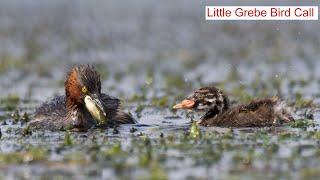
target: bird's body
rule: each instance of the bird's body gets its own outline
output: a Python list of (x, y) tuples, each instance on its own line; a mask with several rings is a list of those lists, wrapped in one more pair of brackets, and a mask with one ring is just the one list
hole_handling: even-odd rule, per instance
[[(34, 120), (30, 121), (29, 127), (33, 129), (52, 130), (52, 131), (59, 130), (73, 129), (74, 130), (86, 130), (94, 126), (111, 126), (115, 124), (134, 124), (135, 120), (129, 115), (121, 110), (120, 104), (120, 100), (114, 97), (101, 93), (101, 88), (100, 77), (93, 67), (89, 66), (82, 65), (78, 66), (75, 66), (70, 72), (65, 83), (66, 95), (58, 96), (49, 101), (44, 103), (36, 109)], [(103, 116), (104, 123), (100, 118), (95, 116), (94, 111)], [(87, 106), (88, 103), (94, 104), (94, 107)], [(87, 98), (89, 97), (89, 102), (85, 102), (85, 98)]]
[(248, 103), (232, 107), (218, 115), (213, 117), (202, 117), (198, 123), (201, 125), (206, 126), (232, 127), (255, 127), (276, 126), (281, 124), (284, 122), (288, 122), (292, 120), (289, 114), (282, 112), (285, 107), (283, 103), (279, 99), (275, 98), (269, 98), (265, 99), (259, 100), (254, 100)]
[[(206, 87), (195, 91), (195, 92), (180, 104), (173, 107), (176, 109), (194, 109), (199, 110), (199, 103), (195, 102), (203, 102), (200, 104), (208, 104), (206, 113), (202, 116), (198, 122), (198, 124), (205, 126), (234, 127), (260, 127), (278, 125), (284, 122), (288, 122), (293, 120), (289, 109), (284, 102), (277, 98), (269, 98), (258, 100), (253, 100), (249, 103), (230, 107), (228, 103), (228, 98), (225, 94), (213, 87)], [(209, 98), (208, 100), (208, 95), (215, 98)], [(199, 92), (201, 92), (201, 96), (198, 96)], [(185, 104), (189, 106), (183, 105)]]

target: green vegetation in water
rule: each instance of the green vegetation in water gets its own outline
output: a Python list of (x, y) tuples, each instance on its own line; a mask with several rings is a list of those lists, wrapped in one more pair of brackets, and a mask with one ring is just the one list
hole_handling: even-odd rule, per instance
[(196, 121), (193, 121), (190, 128), (190, 137), (194, 138), (198, 138), (201, 137), (201, 132), (199, 127)]
[(146, 105), (142, 104), (139, 104), (136, 109), (135, 112), (140, 119), (141, 115), (141, 114), (144, 109), (145, 109)]
[(71, 135), (69, 131), (66, 131), (64, 139), (64, 146), (69, 146), (73, 145), (73, 143)]
[(31, 149), (24, 151), (20, 152), (6, 153), (0, 153), (0, 164), (4, 165), (5, 164), (14, 164), (29, 163), (43, 161), (47, 159), (47, 152), (45, 149), (41, 148), (31, 148)]
[[(250, 167), (257, 168), (256, 163), (262, 163), (259, 167), (267, 168), (274, 161), (279, 159), (279, 152), (283, 144), (289, 143), (293, 140), (298, 142), (307, 138), (314, 141), (318, 140), (319, 136), (317, 132), (310, 133), (306, 136), (296, 135), (295, 132), (288, 132), (284, 131), (276, 135), (272, 133), (273, 128), (265, 128), (257, 129), (249, 133), (238, 133), (231, 129), (225, 129), (220, 132), (211, 129), (207, 129), (202, 132), (194, 121), (187, 132), (179, 133), (166, 133), (159, 138), (151, 138), (143, 132), (141, 136), (137, 134), (132, 134), (127, 142), (122, 142), (120, 138), (113, 138), (109, 137), (103, 132), (96, 132), (89, 137), (77, 139), (76, 134), (71, 141), (70, 132), (66, 132), (63, 141), (65, 145), (70, 146), (70, 148), (63, 148), (60, 150), (64, 157), (62, 163), (66, 164), (71, 163), (81, 166), (85, 165), (89, 167), (93, 164), (101, 166), (108, 169), (113, 169), (118, 177), (126, 177), (126, 173), (136, 171), (136, 170), (145, 172), (148, 174), (140, 176), (147, 179), (167, 179), (171, 166), (167, 167), (173, 161), (178, 162), (173, 164), (173, 168), (180, 168), (184, 166), (185, 161), (192, 162), (192, 167), (211, 167), (215, 165), (219, 166), (222, 161), (226, 156), (231, 157), (230, 167), (233, 171), (238, 172), (242, 175), (248, 171), (242, 168)], [(318, 145), (312, 144), (307, 147), (300, 146), (299, 143), (290, 148), (288, 160), (282, 158), (280, 164), (287, 166), (291, 166), (302, 157), (298, 153), (306, 148), (316, 149)], [(38, 158), (29, 158), (23, 159), (20, 153), (12, 153), (12, 159), (6, 156), (0, 155), (0, 163), (4, 161), (9, 164), (33, 162), (37, 159), (47, 162), (50, 156), (46, 155)], [(320, 157), (315, 150), (314, 155), (302, 158), (314, 158)], [(76, 152), (69, 149), (78, 149)]]
[(24, 113), (21, 120), (24, 122), (29, 122), (30, 120), (30, 118), (27, 112), (24, 112)]
[(167, 174), (161, 166), (160, 166), (156, 164), (157, 165), (153, 165), (151, 168), (151, 172), (150, 179), (153, 180), (166, 180), (168, 179), (168, 175)]
[(167, 96), (162, 96), (164, 97), (158, 98), (154, 97), (152, 100), (152, 105), (158, 107), (168, 107), (169, 103), (169, 97)]
[(27, 127), (23, 128), (22, 134), (23, 136), (32, 135), (32, 130), (31, 132), (30, 126), (25, 126)]
[(130, 102), (134, 102), (145, 101), (146, 99), (146, 98), (145, 94), (139, 95), (136, 94), (130, 98), (129, 101)]
[(312, 107), (316, 107), (316, 106), (313, 101), (314, 100), (310, 100), (304, 99), (302, 93), (297, 93), (295, 94), (296, 98), (295, 105), (296, 106), (300, 108)]
[(137, 102), (146, 101), (147, 99), (147, 95), (146, 97), (147, 93), (147, 88), (146, 86), (142, 86), (141, 88), (140, 86), (140, 93), (135, 94), (127, 101), (132, 102)]
[(16, 111), (11, 115), (14, 123), (16, 124), (17, 123), (20, 121), (20, 114), (18, 110), (14, 110)]
[(196, 67), (204, 62), (207, 57), (207, 53), (205, 52), (190, 53), (189, 51), (182, 51), (181, 53), (180, 51), (182, 61), (182, 65), (188, 70), (196, 68)]
[[(24, 6), (7, 3), (1, 3), (8, 12), (3, 14), (4, 26), (1, 26), (0, 34), (3, 45), (0, 56), (0, 74), (10, 82), (7, 86), (11, 88), (16, 84), (29, 86), (30, 74), (33, 78), (36, 71), (43, 81), (30, 84), (36, 89), (50, 84), (51, 79), (60, 78), (60, 70), (52, 72), (51, 70), (66, 65), (62, 61), (71, 57), (72, 61), (82, 63), (96, 56), (96, 65), (102, 79), (113, 78), (105, 92), (120, 94), (118, 86), (119, 81), (126, 82), (129, 75), (140, 78), (146, 74), (144, 88), (129, 100), (139, 105), (134, 107), (137, 116), (155, 112), (168, 117), (168, 111), (164, 108), (160, 110), (153, 107), (144, 108), (150, 104), (158, 107), (171, 107), (172, 99), (180, 100), (193, 90), (201, 87), (201, 83), (215, 78), (224, 80), (225, 89), (231, 92), (230, 97), (241, 103), (257, 98), (278, 94), (283, 97), (295, 100), (295, 108), (313, 109), (319, 101), (320, 94), (312, 88), (319, 88), (320, 82), (315, 64), (320, 43), (318, 32), (303, 24), (298, 23), (276, 28), (271, 24), (257, 26), (249, 34), (247, 25), (231, 23), (214, 24), (214, 30), (196, 26), (186, 31), (179, 30), (199, 23), (196, 13), (192, 13), (187, 5), (181, 8), (181, 16), (170, 10), (166, 9), (167, 5), (163, 4), (156, 9), (162, 17), (161, 24), (170, 24), (170, 28), (159, 28), (158, 21), (152, 21), (149, 9), (141, 5), (132, 7), (133, 12), (142, 11), (137, 18), (120, 17), (129, 26), (138, 24), (137, 28), (132, 28), (125, 32), (113, 32), (118, 26), (113, 27), (114, 11), (108, 13), (108, 21), (111, 27), (105, 28), (101, 11), (93, 12), (99, 5), (76, 4), (78, 8), (74, 8), (73, 3), (58, 3), (40, 4), (38, 8), (46, 12), (46, 16), (39, 16), (27, 2)], [(26, 122), (30, 119), (19, 106), (22, 102), (16, 95), (11, 97), (0, 99), (1, 108), (0, 119), (9, 124), (1, 124), (2, 137), (0, 142), (0, 179), (10, 178), (15, 179), (46, 179), (50, 175), (57, 175), (56, 179), (69, 179), (73, 177), (83, 179), (99, 179), (103, 178), (128, 179), (138, 176), (147, 179), (166, 179), (178, 176), (184, 179), (320, 179), (319, 114), (314, 115), (315, 121), (309, 120), (309, 116), (297, 114), (303, 118), (283, 127), (223, 129), (198, 127), (194, 121), (189, 128), (187, 118), (179, 111), (175, 115), (183, 117), (179, 120), (167, 118), (165, 123), (134, 128), (130, 129), (130, 125), (108, 130), (91, 130), (87, 133), (51, 132), (40, 133), (34, 132), (32, 136), (28, 136), (28, 127), (20, 131), (25, 127), (22, 122)], [(287, 81), (274, 76), (279, 71), (284, 77), (294, 75), (300, 79), (289, 79), (288, 95), (285, 86)], [(229, 76), (225, 77), (224, 70), (216, 67), (232, 64)], [(216, 41), (209, 41), (213, 32), (218, 35)], [(110, 61), (117, 57), (124, 60), (122, 63)], [(286, 68), (295, 66), (295, 59), (299, 60), (299, 68)], [(309, 94), (307, 100), (303, 93), (315, 92), (319, 95)], [(122, 50), (127, 52), (126, 56), (116, 55)], [(74, 15), (80, 15), (79, 21), (73, 22)], [(221, 77), (206, 77), (221, 72)], [(293, 74), (297, 71), (308, 71), (300, 75)], [(121, 68), (127, 62), (132, 63), (125, 69)], [(136, 90), (129, 87), (125, 90), (131, 93)], [(263, 69), (261, 74), (255, 74), (256, 69)], [(198, 77), (190, 82), (185, 77)], [(317, 78), (303, 78), (309, 74)], [(171, 61), (179, 68), (170, 67)], [(55, 77), (43, 79), (52, 73)], [(249, 82), (252, 76), (257, 77), (253, 82)], [(159, 43), (153, 43), (154, 39), (159, 39)], [(122, 48), (123, 41), (129, 42)], [(186, 12), (188, 20), (182, 17)], [(27, 20), (34, 20), (38, 23), (31, 23)], [(249, 46), (236, 46), (241, 43)], [(60, 82), (62, 87), (64, 81), (63, 77)], [(32, 16), (20, 16), (25, 13)], [(144, 38), (149, 34), (153, 38)], [(317, 85), (313, 86), (314, 81), (318, 81)], [(11, 125), (12, 118), (16, 124)], [(61, 61), (55, 61), (58, 56)], [(58, 62), (56, 67), (52, 62)], [(163, 73), (170, 70), (174, 72)], [(112, 7), (118, 6), (112, 3)], [(177, 32), (183, 32), (176, 36)]]
[(121, 144), (122, 143), (118, 142), (116, 143), (109, 149), (103, 152), (104, 154), (104, 156), (112, 158), (111, 157), (121, 154), (122, 153), (123, 153), (122, 149)]
[(306, 128), (312, 125), (314, 125), (314, 121), (313, 120), (305, 119), (299, 119), (295, 120), (296, 121), (290, 123), (290, 126), (294, 128)]
[(21, 68), (22, 67), (24, 63), (24, 59), (23, 58), (14, 56), (7, 53), (1, 53), (0, 58), (0, 74), (2, 74), (6, 72), (11, 69), (17, 68)]
[(166, 90), (170, 90), (169, 91), (175, 88), (178, 89), (183, 89), (187, 87), (187, 82), (186, 84), (183, 76), (182, 74), (181, 74), (163, 73), (166, 75), (164, 76), (165, 82)]
[(310, 168), (305, 168), (301, 169), (299, 174), (301, 179), (319, 179), (320, 177), (320, 168), (318, 167), (312, 167)]
[(318, 132), (312, 132), (312, 137), (315, 139), (320, 140), (320, 131), (316, 131)]
[(247, 87), (242, 84), (238, 85), (238, 87), (234, 87), (231, 92), (232, 96), (233, 97), (234, 97), (239, 101), (244, 103), (249, 101), (253, 99), (253, 97), (249, 94), (247, 89), (245, 88)]
[(107, 65), (106, 65), (102, 63), (94, 63), (94, 67), (96, 67), (98, 72), (99, 72), (100, 76), (102, 80), (108, 79), (110, 73)]
[(30, 118), (27, 112), (24, 112), (22, 116), (21, 116), (19, 111), (17, 110), (16, 110), (11, 114), (12, 120), (13, 118), (13, 123), (15, 124), (19, 122), (26, 123), (30, 121)]
[(1, 98), (0, 100), (0, 104), (1, 104), (7, 109), (5, 110), (11, 111), (16, 110), (20, 102), (20, 99), (18, 95), (10, 94), (12, 95), (9, 95), (6, 97)]
[(125, 74), (126, 73), (120, 72), (118, 72), (114, 74), (114, 79), (118, 82), (122, 80)]

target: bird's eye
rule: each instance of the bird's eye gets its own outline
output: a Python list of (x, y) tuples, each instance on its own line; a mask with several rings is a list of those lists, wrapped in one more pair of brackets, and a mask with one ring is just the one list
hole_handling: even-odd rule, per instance
[(82, 88), (82, 93), (87, 93), (87, 91), (88, 91), (86, 86), (85, 86), (83, 87)]

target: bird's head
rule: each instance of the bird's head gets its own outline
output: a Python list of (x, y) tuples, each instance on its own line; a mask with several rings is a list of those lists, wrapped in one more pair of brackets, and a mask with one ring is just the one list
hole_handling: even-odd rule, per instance
[(173, 109), (188, 109), (201, 110), (205, 110), (205, 111), (217, 108), (220, 112), (229, 108), (229, 101), (226, 95), (220, 90), (214, 87), (204, 87), (195, 91), (189, 96), (186, 99), (179, 103), (174, 106)]
[(103, 106), (103, 102), (101, 99), (101, 85), (100, 76), (93, 66), (87, 65), (78, 65), (73, 67), (69, 73), (65, 82), (66, 104), (67, 108), (72, 108), (75, 106), (85, 106), (92, 116), (97, 120), (102, 120), (100, 119), (106, 116), (106, 114)]
[(288, 106), (286, 102), (277, 97), (275, 97), (271, 98), (272, 103), (273, 101), (274, 106), (273, 106), (276, 118), (276, 120), (280, 120), (280, 123), (287, 123), (295, 121), (293, 117), (292, 116), (293, 112), (291, 108), (291, 107)]

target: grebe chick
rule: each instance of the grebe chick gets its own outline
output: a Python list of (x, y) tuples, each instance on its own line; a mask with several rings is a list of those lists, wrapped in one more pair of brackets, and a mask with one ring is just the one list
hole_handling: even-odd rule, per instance
[[(274, 126), (289, 122), (294, 120), (291, 115), (290, 109), (285, 102), (276, 97), (259, 100), (253, 100), (250, 102), (245, 104), (239, 105), (233, 107), (229, 107), (228, 100), (226, 95), (218, 91), (214, 87), (208, 88), (208, 87), (197, 90), (190, 96), (185, 100), (178, 104), (173, 107), (175, 109), (199, 109), (199, 104), (206, 104), (207, 111), (204, 116), (203, 115), (197, 123), (203, 126), (235, 127), (255, 127)], [(222, 97), (220, 98), (206, 98), (207, 96), (214, 97)], [(221, 100), (226, 103), (222, 106)], [(198, 95), (200, 90), (201, 96)], [(210, 91), (210, 89), (216, 90), (214, 91)], [(216, 92), (213, 96), (212, 92)]]

